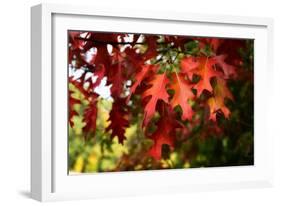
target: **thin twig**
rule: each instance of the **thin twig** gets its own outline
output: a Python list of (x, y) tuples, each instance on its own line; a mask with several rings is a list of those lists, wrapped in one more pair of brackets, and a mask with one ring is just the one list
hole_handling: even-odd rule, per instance
[[(105, 44), (120, 45), (134, 44), (134, 45), (138, 44), (139, 45), (145, 45), (148, 43), (146, 42), (119, 42), (107, 41), (103, 41), (91, 39), (79, 37), (75, 37), (75, 39), (85, 41), (89, 41), (99, 44)], [(156, 42), (156, 44), (160, 45), (167, 44), (169, 43), (167, 42)]]
[(133, 44), (137, 44), (144, 45), (147, 43), (143, 42), (120, 42), (104, 41), (96, 40), (85, 38), (79, 37), (75, 37), (75, 39), (85, 41), (89, 41), (99, 44), (105, 44), (120, 45)]

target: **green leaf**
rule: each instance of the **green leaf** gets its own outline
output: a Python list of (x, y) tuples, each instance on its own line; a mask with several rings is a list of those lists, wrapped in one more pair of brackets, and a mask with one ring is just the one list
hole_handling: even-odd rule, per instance
[(186, 54), (195, 55), (199, 52), (199, 45), (198, 41), (194, 40), (196, 41), (191, 41), (185, 44), (184, 46), (185, 52)]

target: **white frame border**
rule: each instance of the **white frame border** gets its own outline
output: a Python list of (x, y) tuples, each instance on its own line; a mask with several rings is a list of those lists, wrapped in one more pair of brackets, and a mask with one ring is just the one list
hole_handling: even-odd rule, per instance
[[(52, 128), (52, 112), (53, 102), (52, 98), (54, 90), (52, 76), (52, 14), (59, 14), (83, 15), (130, 18), (167, 20), (186, 21), (224, 24), (266, 26), (268, 37), (267, 67), (269, 76), (273, 77), (273, 20), (268, 18), (247, 17), (208, 15), (179, 13), (173, 12), (167, 17), (166, 13), (134, 10), (116, 10), (108, 8), (98, 8), (51, 4), (41, 4), (36, 6), (32, 7), (31, 12), (31, 102), (31, 194), (32, 198), (42, 201), (88, 198), (96, 197), (95, 194), (79, 195), (74, 197), (68, 194), (59, 194), (52, 192), (52, 185), (53, 177), (52, 164), (54, 156), (52, 149), (52, 139), (53, 133)], [(170, 192), (173, 191), (177, 192), (182, 191), (202, 191), (216, 189), (227, 189), (251, 187), (264, 187), (273, 185), (272, 164), (271, 161), (268, 170), (269, 174), (267, 178), (256, 182), (219, 183), (210, 185), (203, 185), (192, 188), (188, 188), (181, 184), (176, 188), (171, 188)], [(273, 149), (273, 133), (268, 133), (269, 135), (265, 140)], [(269, 148), (267, 156), (273, 156), (273, 152)], [(138, 195), (146, 192), (144, 191), (137, 191)]]

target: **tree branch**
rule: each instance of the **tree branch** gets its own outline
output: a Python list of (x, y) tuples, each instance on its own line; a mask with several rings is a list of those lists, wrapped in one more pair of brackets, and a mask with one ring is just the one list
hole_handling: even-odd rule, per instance
[(122, 45), (133, 44), (137, 44), (144, 45), (147, 43), (143, 42), (118, 42), (106, 41), (102, 41), (90, 39), (79, 37), (75, 37), (75, 39), (85, 41), (89, 41), (99, 44), (105, 44), (118, 45)]
[[(79, 37), (75, 37), (75, 39), (85, 41), (89, 41), (99, 44), (104, 44), (119, 45), (125, 45), (130, 44), (145, 45), (148, 43), (144, 42), (120, 42), (104, 41), (96, 40), (85, 38)], [(170, 43), (168, 42), (155, 42), (159, 45), (164, 45)], [(173, 48), (171, 47), (167, 49)]]

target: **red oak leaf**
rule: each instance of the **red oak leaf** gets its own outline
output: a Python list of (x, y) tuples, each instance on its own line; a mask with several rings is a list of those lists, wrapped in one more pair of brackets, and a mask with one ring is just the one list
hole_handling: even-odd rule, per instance
[(136, 52), (138, 50), (135, 48), (131, 47), (127, 47), (124, 51), (125, 56), (124, 60), (125, 59), (128, 76), (130, 76), (136, 72), (140, 71), (143, 64), (144, 64), (144, 60), (141, 54)]
[(226, 63), (225, 60), (227, 57), (227, 55), (221, 55), (213, 57), (214, 61), (215, 59), (216, 65), (217, 65), (222, 69), (224, 73), (224, 77), (227, 78), (229, 78), (231, 76), (235, 77), (237, 76), (236, 69), (235, 67), (231, 65)]
[(177, 48), (181, 48), (183, 51), (184, 49), (185, 42), (186, 44), (187, 42), (192, 40), (192, 38), (185, 36), (164, 36), (165, 42), (168, 43), (172, 43), (173, 46)]
[(112, 60), (113, 60), (113, 64), (109, 69), (107, 73), (108, 73), (108, 80), (109, 84), (112, 84), (111, 89), (111, 95), (113, 98), (117, 98), (121, 97), (124, 90), (124, 85), (126, 81), (126, 77), (125, 73), (126, 71), (125, 66), (125, 62), (124, 58), (121, 54), (117, 49), (114, 49)]
[(71, 45), (71, 46), (74, 50), (76, 49), (80, 49), (82, 50), (85, 43), (84, 41), (78, 39), (80, 36), (82, 32), (72, 31), (70, 32), (69, 33), (69, 41)]
[[(88, 49), (93, 47), (93, 43), (90, 41), (85, 41), (81, 36), (81, 34), (84, 32), (78, 32), (72, 31), (70, 32), (69, 33), (69, 43), (70, 41), (69, 48), (69, 64), (73, 64), (73, 60), (75, 60), (75, 64), (73, 65), (77, 68), (79, 68), (82, 66), (89, 68), (89, 70), (92, 70), (94, 68), (93, 65), (86, 61), (85, 57), (85, 53)], [(88, 39), (91, 34), (92, 33), (87, 32), (84, 39)], [(92, 57), (95, 58), (95, 55)]]
[(220, 46), (224, 41), (224, 39), (218, 38), (209, 38), (203, 37), (205, 38), (194, 38), (194, 40), (198, 40), (199, 42), (199, 46), (200, 48), (204, 48), (205, 46), (209, 45), (213, 51), (214, 52), (216, 52)]
[(187, 57), (183, 59), (182, 58), (181, 65), (181, 72), (187, 74), (190, 80), (192, 80), (193, 74), (194, 76), (194, 71), (200, 66), (200, 62), (198, 61), (196, 57)]
[(216, 52), (219, 47), (224, 40), (219, 38), (208, 38), (209, 44), (210, 44), (212, 49), (213, 49), (214, 52)]
[(226, 118), (229, 118), (230, 112), (228, 108), (227, 108), (224, 103), (226, 97), (227, 98), (231, 100), (233, 100), (233, 97), (226, 84), (226, 82), (225, 80), (221, 78), (217, 78), (216, 84), (214, 88), (214, 92), (213, 97), (209, 98), (207, 103), (208, 103), (210, 110), (210, 115), (209, 119), (216, 121), (216, 114), (220, 111), (223, 113)]
[(219, 47), (216, 53), (218, 55), (227, 54), (227, 58), (224, 59), (224, 61), (228, 63), (237, 67), (237, 66), (241, 66), (243, 63), (243, 62), (240, 51), (239, 50), (243, 48), (246, 48), (246, 41), (242, 39), (230, 39), (223, 41), (221, 45)]
[(112, 106), (112, 110), (111, 110), (109, 119), (110, 123), (106, 130), (106, 131), (110, 131), (111, 129), (111, 136), (113, 139), (116, 135), (118, 138), (119, 143), (121, 143), (122, 145), (126, 137), (125, 136), (125, 128), (129, 126), (128, 115), (127, 109), (126, 102), (124, 98), (116, 98)]
[(149, 36), (145, 38), (145, 40), (144, 44), (148, 45), (146, 50), (143, 54), (138, 52), (138, 48), (134, 47), (135, 44), (139, 37), (139, 35), (134, 35), (134, 39), (132, 43), (130, 44), (131, 46), (126, 48), (123, 52), (127, 55), (125, 57), (127, 65), (126, 67), (130, 70), (135, 72), (137, 71), (138, 72), (143, 68), (141, 68), (145, 63), (145, 61), (157, 56), (157, 43), (156, 41), (158, 37), (156, 36)]
[(111, 64), (111, 57), (108, 52), (107, 47), (107, 45), (100, 45), (95, 48), (97, 48), (97, 52), (95, 58), (95, 62), (94, 60), (95, 67), (99, 67), (97, 66), (103, 65), (107, 68), (109, 68)]
[[(85, 77), (87, 73), (87, 72), (84, 73), (81, 79), (80, 77), (81, 82), (84, 78), (84, 83), (89, 83), (89, 87), (88, 85), (87, 89), (89, 93), (93, 92), (96, 87), (99, 86), (102, 80), (105, 76), (105, 70), (104, 65), (100, 65), (100, 66), (95, 68), (94, 72), (90, 77), (86, 79)], [(92, 76), (95, 76), (96, 78), (96, 79), (93, 83), (92, 78)]]
[(100, 65), (104, 65), (107, 70), (111, 65), (111, 56), (108, 51), (107, 46), (109, 44), (118, 42), (118, 38), (119, 34), (115, 33), (92, 33), (92, 32), (84, 38), (82, 38), (85, 43), (83, 47), (83, 52), (87, 52), (88, 50), (92, 48), (96, 48), (96, 52), (93, 56), (91, 61), (91, 64), (87, 64), (87, 63), (84, 59), (84, 63), (86, 62), (85, 66), (89, 67), (89, 66), (93, 67), (93, 63), (95, 67), (99, 67)]
[(108, 76), (108, 81), (111, 85), (112, 83), (111, 90), (111, 94), (113, 98), (119, 98), (123, 91), (125, 78), (124, 79), (122, 68), (123, 68), (122, 63), (118, 63), (113, 65), (112, 65), (110, 69), (111, 70)]
[(135, 81), (133, 85), (132, 85), (130, 89), (130, 93), (128, 97), (127, 98), (127, 103), (128, 101), (133, 93), (134, 93), (136, 89), (141, 83), (148, 75), (151, 71), (155, 71), (158, 70), (159, 66), (157, 65), (143, 65), (141, 69), (135, 76)]
[(162, 146), (165, 144), (169, 146), (171, 151), (172, 150), (174, 149), (174, 143), (176, 136), (176, 128), (180, 128), (184, 129), (181, 123), (176, 120), (175, 114), (173, 110), (169, 106), (164, 103), (162, 104), (164, 107), (164, 112), (162, 112), (160, 120), (157, 123), (157, 130), (152, 134), (150, 138), (155, 142), (148, 152), (148, 154), (157, 160), (161, 159), (162, 155)]
[(169, 133), (168, 134), (170, 128), (166, 124), (166, 128), (165, 129), (164, 125), (159, 125), (157, 131), (153, 134), (152, 139), (154, 140), (154, 144), (150, 150), (149, 151), (149, 155), (153, 157), (157, 160), (161, 159), (162, 155), (162, 146), (165, 144), (170, 146), (170, 149), (173, 149), (174, 146), (172, 137), (171, 137)]
[(90, 132), (91, 132), (95, 133), (96, 129), (97, 110), (97, 94), (93, 94), (90, 99), (89, 105), (88, 106), (84, 111), (83, 123), (84, 122), (85, 122), (85, 126), (83, 127), (83, 131), (86, 135)]
[(143, 55), (144, 60), (148, 60), (152, 58), (157, 56), (158, 52), (157, 54), (157, 42), (158, 36), (150, 35), (151, 36), (147, 36), (146, 39), (145, 43), (146, 43), (148, 47), (146, 51)]
[(94, 72), (94, 76), (97, 76), (97, 78), (95, 82), (91, 85), (92, 90), (93, 90), (98, 86), (100, 85), (102, 79), (104, 78), (105, 74), (105, 69), (104, 65), (99, 66), (101, 67), (96, 67), (96, 68)]
[(91, 92), (84, 88), (84, 81), (85, 73), (79, 78), (81, 79), (75, 80), (74, 81), (73, 77), (69, 77), (69, 83), (73, 84), (84, 96), (87, 100)]
[(174, 73), (174, 74), (172, 77), (172, 81), (170, 85), (170, 88), (174, 90), (175, 93), (174, 94), (170, 102), (170, 103), (173, 108), (177, 106), (177, 105), (181, 106), (182, 110), (182, 119), (184, 120), (193, 118), (192, 117), (194, 112), (193, 111), (189, 103), (188, 104), (188, 100), (192, 100), (194, 97), (194, 95), (191, 89), (193, 85), (191, 84), (186, 80), (185, 80), (183, 75), (181, 74)]
[(168, 103), (168, 100), (169, 96), (166, 90), (166, 85), (167, 85), (169, 81), (165, 73), (161, 74), (155, 74), (152, 80), (150, 80), (149, 85), (151, 85), (151, 87), (146, 90), (143, 94), (142, 96), (143, 98), (150, 97), (150, 98), (144, 109), (144, 115), (143, 126), (146, 126), (149, 122), (153, 116), (155, 112), (156, 105), (159, 100), (163, 100), (164, 102)]
[(211, 78), (216, 77), (220, 77), (221, 75), (222, 74), (214, 69), (214, 64), (216, 63), (215, 59), (206, 57), (185, 57), (181, 62), (181, 66), (182, 72), (186, 73), (190, 79), (191, 79), (194, 74), (199, 75), (201, 79), (199, 81), (194, 87), (197, 91), (198, 96), (200, 96), (204, 89), (212, 93), (213, 89), (210, 82)]

